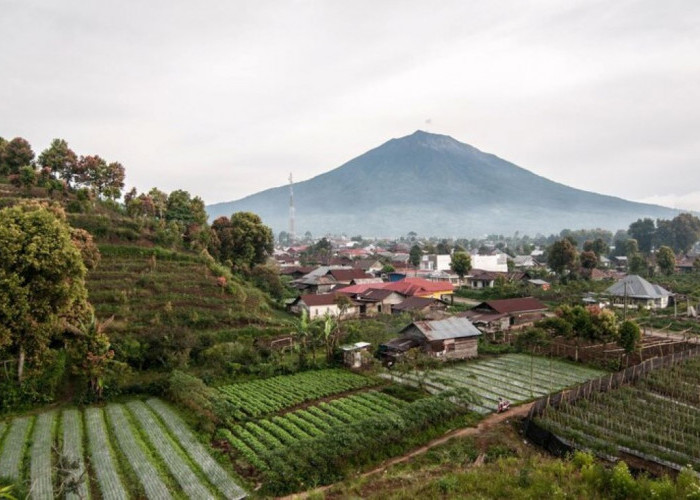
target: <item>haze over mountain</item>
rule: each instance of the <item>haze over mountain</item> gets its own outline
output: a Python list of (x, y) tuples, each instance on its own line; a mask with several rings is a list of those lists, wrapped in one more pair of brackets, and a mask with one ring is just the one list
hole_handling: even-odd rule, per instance
[[(672, 218), (680, 211), (655, 205), (639, 203), (577, 189), (548, 180), (516, 165), (447, 136), (418, 131), (410, 135), (389, 141), (330, 171), (294, 185), (297, 235), (310, 231), (316, 236), (328, 233), (373, 236), (398, 236), (413, 231), (425, 236), (477, 236), (487, 234), (511, 234), (517, 231), (529, 235), (557, 233), (565, 228), (575, 229), (600, 227), (611, 230), (624, 229), (640, 217)], [(289, 186), (282, 186), (263, 191), (235, 201), (211, 205), (206, 208), (212, 219), (238, 211), (254, 211), (277, 233), (288, 228)]]

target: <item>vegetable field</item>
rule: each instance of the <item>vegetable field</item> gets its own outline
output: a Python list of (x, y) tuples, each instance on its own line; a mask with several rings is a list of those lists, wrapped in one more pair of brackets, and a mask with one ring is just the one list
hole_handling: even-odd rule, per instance
[(472, 405), (475, 411), (482, 414), (490, 413), (496, 410), (499, 396), (515, 403), (524, 402), (603, 375), (602, 371), (567, 362), (549, 358), (517, 354), (509, 354), (499, 357), (475, 360), (428, 372), (393, 373), (381, 375), (395, 382), (424, 387), (430, 392), (435, 394), (449, 389), (465, 387), (479, 398), (479, 402)]
[(301, 403), (353, 390), (376, 385), (379, 381), (339, 369), (310, 371), (288, 376), (280, 376), (244, 383), (225, 386), (219, 388), (225, 399), (234, 407), (233, 418), (240, 420), (248, 418), (255, 418), (274, 413)]
[(695, 358), (680, 364), (649, 373), (633, 385), (602, 393), (594, 392), (588, 398), (561, 405), (557, 408), (548, 408), (542, 416), (535, 419), (537, 424), (579, 447), (614, 456), (621, 451), (639, 456), (652, 461), (671, 464), (679, 468), (689, 464), (696, 470), (700, 471), (700, 358)]
[(374, 391), (369, 391), (313, 406), (283, 415), (235, 426), (230, 430), (223, 429), (221, 433), (233, 448), (239, 452), (242, 457), (257, 469), (262, 471), (268, 469), (270, 465), (266, 462), (269, 452), (293, 445), (300, 441), (312, 439), (333, 432), (342, 426), (359, 422), (380, 415), (394, 413), (408, 404), (403, 401), (386, 394)]
[(74, 409), (47, 412), (36, 416), (19, 417), (7, 422), (0, 422), (0, 476), (25, 483), (33, 499), (68, 498), (87, 498), (90, 491), (104, 499), (144, 498), (153, 499), (190, 498), (216, 498), (237, 499), (245, 496), (245, 492), (213, 458), (178, 415), (162, 401), (151, 399), (146, 402), (132, 401), (126, 404), (109, 404), (105, 408), (91, 407), (82, 412)]

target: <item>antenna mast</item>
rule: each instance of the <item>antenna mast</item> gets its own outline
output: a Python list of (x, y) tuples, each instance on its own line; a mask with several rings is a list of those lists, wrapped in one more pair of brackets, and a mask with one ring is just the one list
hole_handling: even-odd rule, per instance
[(289, 207), (289, 234), (290, 242), (292, 243), (296, 240), (295, 233), (295, 211), (294, 202), (293, 185), (293, 181), (292, 172), (289, 175), (289, 190), (290, 194)]

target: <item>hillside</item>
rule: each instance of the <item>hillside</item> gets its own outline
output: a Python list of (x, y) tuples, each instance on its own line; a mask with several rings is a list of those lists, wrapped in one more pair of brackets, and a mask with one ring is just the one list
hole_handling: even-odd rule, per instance
[[(488, 233), (510, 234), (516, 231), (532, 235), (539, 233), (556, 233), (565, 228), (599, 227), (611, 230), (626, 228), (639, 217), (672, 218), (678, 211), (658, 206), (638, 203), (568, 187), (534, 174), (507, 161), (446, 136), (418, 131), (411, 135), (389, 141), (331, 171), (294, 185), (297, 232), (359, 234), (377, 236), (397, 236), (412, 231), (425, 235), (446, 236), (476, 236)], [(277, 232), (288, 228), (289, 190), (285, 186), (266, 190), (236, 201), (207, 206), (210, 219), (242, 210), (255, 212)]]
[[(96, 268), (88, 271), (86, 281), (88, 297), (100, 322), (105, 322), (111, 318), (106, 327), (117, 360), (126, 362), (134, 368), (148, 370), (161, 370), (187, 366), (215, 370), (221, 366), (201, 362), (200, 355), (206, 349), (223, 342), (238, 342), (248, 350), (256, 337), (286, 333), (287, 316), (275, 308), (269, 296), (239, 276), (232, 276), (229, 271), (206, 256), (177, 244), (165, 245), (157, 221), (126, 216), (111, 204), (97, 201), (79, 206), (75, 195), (51, 196), (42, 188), (34, 188), (29, 192), (0, 182), (0, 206), (9, 206), (27, 199), (58, 202), (67, 210), (66, 219), (72, 227), (86, 230), (92, 235), (102, 257)], [(227, 276), (223, 283), (219, 276)]]

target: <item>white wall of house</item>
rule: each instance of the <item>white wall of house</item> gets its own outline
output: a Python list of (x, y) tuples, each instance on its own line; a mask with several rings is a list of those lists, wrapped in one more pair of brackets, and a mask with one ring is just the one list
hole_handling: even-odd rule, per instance
[(508, 272), (507, 261), (507, 256), (503, 254), (501, 255), (488, 256), (478, 255), (471, 255), (471, 265), (472, 269), (478, 269), (487, 271), (502, 272)]
[(421, 259), (420, 268), (421, 270), (430, 271), (449, 271), (451, 263), (451, 255), (447, 254), (430, 254), (426, 255), (423, 255)]

